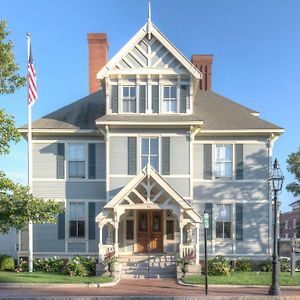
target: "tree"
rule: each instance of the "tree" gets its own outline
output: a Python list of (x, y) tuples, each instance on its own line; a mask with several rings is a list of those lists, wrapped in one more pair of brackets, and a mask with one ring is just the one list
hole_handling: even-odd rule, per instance
[[(0, 233), (7, 233), (10, 227), (18, 229), (25, 229), (30, 221), (34, 223), (48, 222), (49, 223), (55, 223), (57, 214), (63, 210), (61, 205), (52, 200), (44, 200), (29, 193), (28, 187), (17, 184), (8, 178), (4, 173), (0, 171)], [(12, 41), (4, 41), (9, 33), (5, 30), (6, 26), (6, 21), (0, 21), (0, 95), (12, 93), (17, 89), (25, 85), (27, 79), (18, 74), (19, 67), (15, 62), (13, 51), (13, 45)], [(10, 142), (18, 142), (20, 138), (20, 134), (15, 126), (14, 119), (11, 115), (7, 114), (4, 109), (0, 109), (0, 155), (10, 154)]]
[(25, 85), (26, 83), (26, 77), (20, 76), (18, 72), (20, 67), (15, 63), (15, 59), (13, 51), (13, 42), (6, 39), (10, 32), (6, 30), (6, 21), (1, 19), (0, 24), (0, 94), (10, 94), (15, 92), (15, 90)]
[(291, 183), (286, 186), (287, 191), (292, 192), (295, 197), (299, 195), (300, 195), (300, 147), (298, 151), (298, 152), (291, 153), (288, 157), (287, 162), (288, 166), (287, 167), (288, 171), (294, 175), (296, 180), (297, 181), (295, 181)]

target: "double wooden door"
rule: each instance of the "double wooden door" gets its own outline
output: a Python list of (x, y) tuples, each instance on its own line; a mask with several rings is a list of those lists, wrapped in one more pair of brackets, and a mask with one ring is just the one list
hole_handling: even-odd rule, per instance
[(142, 210), (138, 211), (137, 218), (137, 252), (163, 252), (163, 210)]

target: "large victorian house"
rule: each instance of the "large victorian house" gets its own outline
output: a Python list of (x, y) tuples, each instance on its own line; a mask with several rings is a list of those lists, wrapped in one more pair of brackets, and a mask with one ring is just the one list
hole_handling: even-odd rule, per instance
[[(204, 210), (210, 214), (210, 227), (208, 231), (208, 249), (211, 256), (219, 254), (234, 258), (243, 256), (259, 259), (269, 256), (271, 251), (272, 205), (267, 180), (271, 164), (273, 143), (284, 130), (260, 118), (258, 113), (211, 91), (211, 77), (212, 55), (193, 55), (190, 61), (162, 34), (149, 17), (148, 21), (113, 58), (108, 61), (108, 45), (106, 33), (88, 34), (90, 95), (47, 115), (33, 122), (33, 192), (42, 197), (64, 202), (66, 208), (65, 213), (58, 216), (56, 224), (33, 224), (34, 257), (55, 256), (67, 257), (75, 254), (88, 255), (102, 258), (107, 251), (113, 249), (121, 256), (147, 252), (179, 254), (194, 251), (197, 264), (203, 256), (203, 229), (202, 218)], [(20, 237), (19, 257), (28, 255), (28, 235), (24, 231)], [(26, 125), (19, 130), (26, 137), (27, 129)]]

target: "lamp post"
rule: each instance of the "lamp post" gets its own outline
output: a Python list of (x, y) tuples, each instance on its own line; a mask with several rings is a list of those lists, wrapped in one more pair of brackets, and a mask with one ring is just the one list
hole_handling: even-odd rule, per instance
[(271, 295), (280, 295), (280, 289), (278, 285), (278, 240), (277, 242), (278, 235), (277, 212), (278, 207), (277, 206), (278, 195), (280, 192), (282, 188), (284, 177), (279, 166), (278, 160), (276, 158), (273, 165), (272, 173), (271, 171), (271, 177), (267, 180), (270, 182), (272, 191), (274, 195), (274, 208), (273, 235), (273, 239), (272, 272), (272, 284), (269, 289), (268, 294)]

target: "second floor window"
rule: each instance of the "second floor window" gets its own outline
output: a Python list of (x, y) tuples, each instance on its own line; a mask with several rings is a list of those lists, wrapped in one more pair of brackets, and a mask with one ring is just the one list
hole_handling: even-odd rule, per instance
[(123, 112), (128, 113), (135, 113), (136, 111), (136, 87), (134, 86), (123, 86)]
[(154, 169), (155, 168), (158, 172), (159, 159), (158, 138), (142, 138), (141, 141), (141, 168), (143, 168), (147, 165), (148, 161)]
[(70, 203), (70, 207), (69, 214), (70, 212), (69, 219), (69, 237), (72, 238), (84, 238), (85, 236), (85, 220), (84, 207), (84, 203)]
[(83, 144), (69, 144), (69, 178), (85, 178), (85, 145)]
[(176, 113), (177, 111), (177, 98), (176, 96), (177, 90), (176, 86), (164, 86), (163, 89), (163, 112), (172, 112)]
[(231, 229), (232, 225), (231, 210), (231, 205), (227, 204), (222, 204), (220, 205), (216, 205), (216, 238), (223, 238), (221, 239), (231, 238), (232, 234), (232, 230)]
[(215, 148), (215, 176), (216, 178), (225, 177), (232, 177), (232, 149), (232, 145), (230, 144), (217, 144)]

